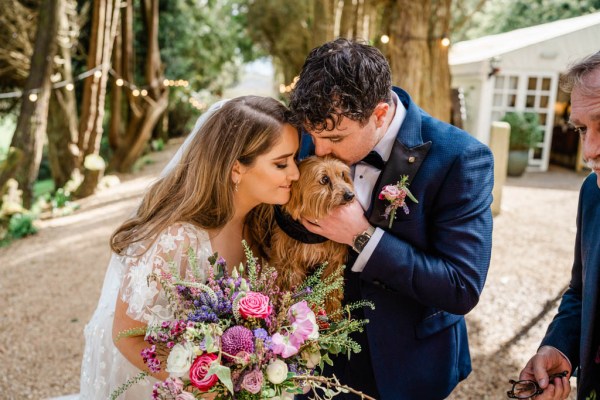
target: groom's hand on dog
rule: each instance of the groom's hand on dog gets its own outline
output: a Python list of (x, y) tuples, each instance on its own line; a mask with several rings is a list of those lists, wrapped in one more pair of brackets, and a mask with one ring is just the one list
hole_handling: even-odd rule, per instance
[(332, 210), (330, 214), (321, 218), (316, 221), (310, 221), (302, 217), (302, 224), (311, 232), (318, 234), (336, 242), (345, 244), (352, 245), (354, 237), (368, 229), (370, 225), (364, 214), (362, 207), (356, 199), (349, 203), (338, 207)]

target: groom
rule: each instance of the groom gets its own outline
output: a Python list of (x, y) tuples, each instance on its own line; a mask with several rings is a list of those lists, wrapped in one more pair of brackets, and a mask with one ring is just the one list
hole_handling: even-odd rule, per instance
[[(312, 143), (304, 143), (304, 149), (311, 147), (317, 156), (332, 155), (352, 166), (357, 200), (336, 210), (326, 218), (302, 222), (310, 231), (352, 247), (346, 273), (345, 300), (350, 301), (365, 299), (372, 301), (377, 308), (360, 310), (358, 317), (369, 319), (365, 332), (356, 337), (363, 350), (348, 361), (344, 354), (334, 361), (333, 373), (344, 383), (376, 398), (384, 400), (443, 399), (472, 371), (464, 316), (476, 305), (485, 282), (490, 260), (492, 231), (491, 194), (493, 183), (493, 159), (490, 149), (465, 132), (431, 117), (414, 103), (407, 92), (391, 85), (390, 67), (382, 54), (374, 47), (344, 39), (337, 39), (312, 50), (306, 60), (291, 97), (290, 107), (298, 123), (312, 137)], [(383, 186), (396, 184), (406, 175), (408, 186), (416, 201), (404, 198), (406, 208), (397, 207), (394, 218), (385, 212), (391, 201), (378, 198)], [(356, 398), (343, 395), (337, 398)]]

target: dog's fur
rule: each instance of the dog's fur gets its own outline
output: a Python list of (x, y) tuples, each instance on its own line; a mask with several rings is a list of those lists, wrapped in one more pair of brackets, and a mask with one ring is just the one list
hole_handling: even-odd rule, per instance
[[(341, 161), (331, 157), (318, 158), (314, 156), (305, 159), (299, 164), (300, 178), (292, 186), (290, 201), (281, 208), (293, 219), (299, 221), (302, 217), (310, 222), (315, 222), (329, 214), (332, 209), (348, 203), (354, 199), (355, 195), (349, 167)], [(327, 266), (323, 274), (323, 278), (330, 276), (347, 260), (348, 246), (328, 240), (322, 243), (307, 244), (290, 237), (276, 225), (272, 237), (271, 262), (278, 270), (278, 283), (281, 288), (287, 290), (292, 289), (303, 282), (309, 272), (326, 262)], [(340, 307), (342, 297), (341, 292), (328, 299), (327, 305), (328, 313)]]

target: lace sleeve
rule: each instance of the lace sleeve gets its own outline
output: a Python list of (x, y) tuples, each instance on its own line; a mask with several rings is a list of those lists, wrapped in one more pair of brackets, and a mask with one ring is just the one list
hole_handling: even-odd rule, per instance
[[(130, 257), (126, 256), (124, 262), (127, 268), (121, 287), (120, 294), (121, 300), (128, 304), (127, 315), (136, 320), (148, 323), (154, 318), (158, 317), (163, 320), (172, 318), (166, 300), (159, 287), (155, 281), (148, 281), (148, 276), (161, 270), (168, 272), (176, 270), (183, 279), (191, 273), (189, 255), (191, 249), (196, 255), (200, 273), (206, 273), (207, 259), (211, 255), (210, 242), (205, 232), (201, 231), (189, 224), (174, 224), (163, 231), (144, 253), (139, 257)], [(144, 245), (138, 244), (128, 249), (128, 254), (141, 254), (145, 249)]]

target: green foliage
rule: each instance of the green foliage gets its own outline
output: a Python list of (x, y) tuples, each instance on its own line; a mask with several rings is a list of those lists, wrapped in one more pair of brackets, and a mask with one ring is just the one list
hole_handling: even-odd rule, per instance
[(502, 120), (509, 123), (511, 127), (509, 146), (510, 150), (527, 150), (533, 147), (542, 140), (543, 132), (543, 128), (539, 122), (539, 117), (537, 113), (525, 112), (507, 112)]
[(110, 400), (114, 400), (118, 399), (121, 395), (122, 394), (126, 392), (128, 388), (129, 388), (138, 382), (139, 382), (145, 379), (149, 374), (148, 372), (140, 372), (139, 374), (132, 378), (127, 381), (119, 387), (114, 391), (111, 394)]
[[(520, 2), (512, 0), (487, 0), (478, 12), (473, 13), (465, 24), (452, 31), (453, 41), (466, 40), (513, 30), (591, 13), (600, 10), (600, 0), (535, 0), (524, 2)], [(481, 0), (459, 0), (454, 3), (453, 8), (454, 26), (459, 25), (458, 21), (474, 9)]]
[(240, 1), (228, 0), (172, 0), (160, 3), (159, 26), (159, 44), (161, 51), (161, 58), (166, 61), (165, 76), (175, 79), (187, 79), (193, 89), (207, 89), (213, 92), (218, 92), (232, 83), (242, 62), (253, 59), (255, 55), (252, 43), (245, 32), (245, 7), (239, 5)]
[(37, 233), (37, 230), (34, 225), (35, 216), (30, 213), (18, 213), (12, 215), (9, 222), (8, 227), (8, 234), (9, 238), (14, 239), (18, 239), (30, 235)]
[(13, 113), (0, 117), (0, 161), (4, 159), (8, 151), (14, 131), (16, 127), (16, 117)]
[(33, 195), (35, 199), (45, 196), (50, 196), (54, 189), (54, 183), (52, 179), (45, 179), (43, 180), (39, 180), (34, 183), (33, 191)]

